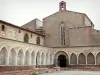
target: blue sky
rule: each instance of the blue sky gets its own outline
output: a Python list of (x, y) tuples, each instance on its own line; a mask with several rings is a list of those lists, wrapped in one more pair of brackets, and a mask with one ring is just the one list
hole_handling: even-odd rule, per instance
[[(41, 20), (45, 17), (54, 13), (58, 11), (59, 9), (59, 2), (62, 0), (0, 0), (0, 19), (11, 23), (16, 25), (20, 26), (30, 21), (35, 18), (37, 18)], [(99, 20), (100, 14), (100, 0), (63, 0), (66, 1), (67, 5), (66, 6), (68, 10), (79, 12), (86, 13), (90, 19), (91, 19), (95, 26), (95, 29), (100, 29), (100, 18)]]

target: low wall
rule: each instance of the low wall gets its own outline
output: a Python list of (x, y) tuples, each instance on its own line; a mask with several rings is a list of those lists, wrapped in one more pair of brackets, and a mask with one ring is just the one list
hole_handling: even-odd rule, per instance
[[(0, 66), (0, 75), (30, 75), (35, 72), (43, 72), (44, 70), (43, 69), (35, 68), (35, 66)], [(60, 70), (73, 70), (77, 69), (85, 71), (89, 70), (87, 71), (100, 71), (100, 65), (72, 65), (74, 66), (69, 66), (65, 68), (60, 68)], [(57, 71), (53, 68), (51, 67), (53, 66), (37, 66), (40, 67), (47, 67), (51, 68), (52, 72), (54, 70)]]
[(61, 68), (61, 70), (73, 70), (77, 69), (85, 71), (87, 70), (90, 71), (100, 71), (100, 65), (73, 65), (69, 66), (65, 68)]
[(0, 66), (0, 72), (7, 71), (14, 71), (18, 70), (18, 71), (22, 70), (26, 70), (33, 69), (36, 67), (34, 66)]

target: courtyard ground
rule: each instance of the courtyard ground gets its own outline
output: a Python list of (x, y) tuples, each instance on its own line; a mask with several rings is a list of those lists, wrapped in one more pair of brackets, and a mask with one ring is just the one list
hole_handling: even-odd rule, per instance
[(53, 73), (49, 73), (39, 74), (42, 75), (100, 75), (100, 71), (58, 71)]

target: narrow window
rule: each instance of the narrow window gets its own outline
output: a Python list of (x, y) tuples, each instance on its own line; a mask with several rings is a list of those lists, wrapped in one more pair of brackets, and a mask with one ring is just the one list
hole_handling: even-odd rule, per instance
[(61, 45), (65, 45), (65, 26), (64, 22), (61, 22), (60, 30), (61, 38)]
[(19, 29), (19, 33), (21, 33), (21, 31)]
[(32, 35), (31, 33), (31, 37), (32, 39)]
[(3, 31), (5, 31), (5, 26), (3, 24), (1, 27), (2, 32)]
[(37, 44), (40, 44), (40, 37), (37, 37), (37, 38), (36, 42), (37, 40)]
[(27, 34), (25, 34), (24, 37), (24, 42), (28, 42), (29, 40), (29, 38)]

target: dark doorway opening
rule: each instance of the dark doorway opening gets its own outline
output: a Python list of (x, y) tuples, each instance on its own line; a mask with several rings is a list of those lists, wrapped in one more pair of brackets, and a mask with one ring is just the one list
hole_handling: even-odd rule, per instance
[(65, 67), (69, 64), (67, 62), (69, 61), (67, 60), (65, 55), (59, 55), (58, 58), (58, 65), (61, 67)]

